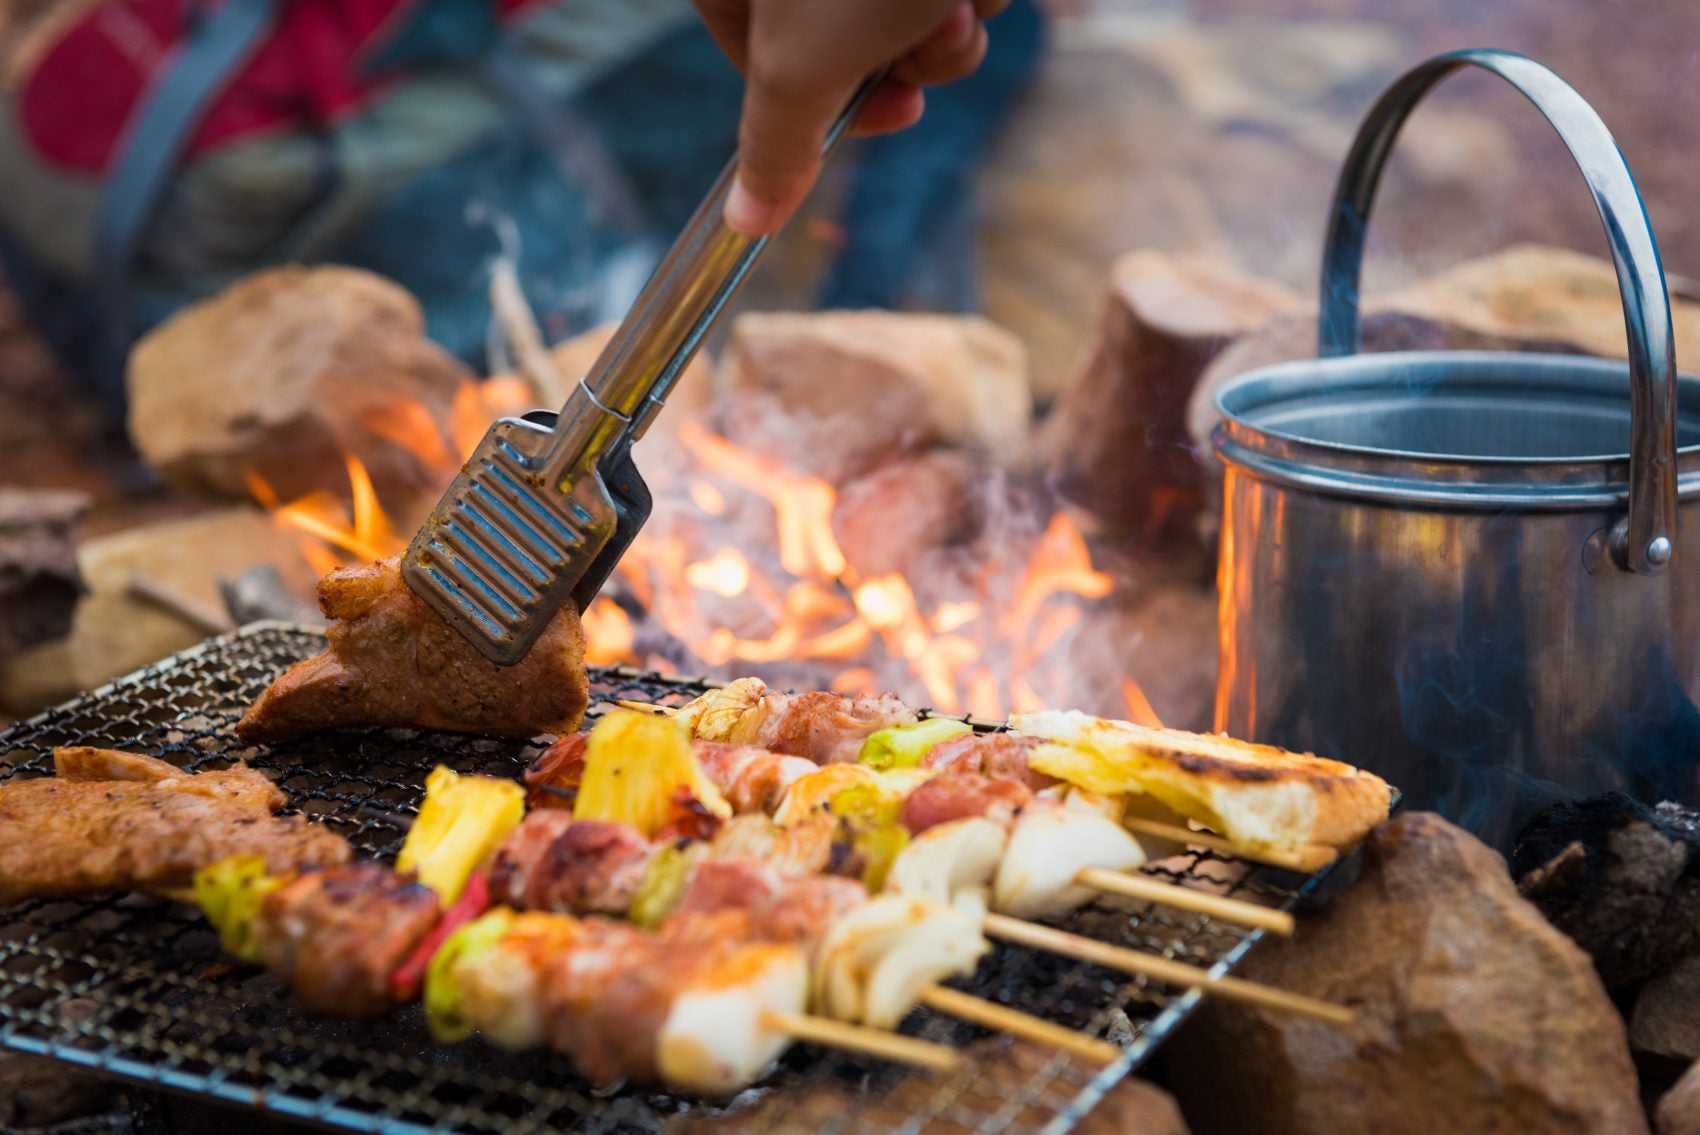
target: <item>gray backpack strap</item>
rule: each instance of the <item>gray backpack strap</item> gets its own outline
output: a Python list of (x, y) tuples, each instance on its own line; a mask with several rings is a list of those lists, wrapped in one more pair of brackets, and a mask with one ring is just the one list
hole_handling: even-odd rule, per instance
[(116, 160), (105, 180), (95, 219), (95, 253), (97, 280), (118, 330), (128, 332), (128, 275), (147, 226), (158, 207), (171, 174), (211, 101), (223, 92), (236, 70), (247, 60), (274, 23), (281, 0), (226, 0), (214, 10), (194, 4), (193, 25), (175, 59), (159, 74), (132, 114)]

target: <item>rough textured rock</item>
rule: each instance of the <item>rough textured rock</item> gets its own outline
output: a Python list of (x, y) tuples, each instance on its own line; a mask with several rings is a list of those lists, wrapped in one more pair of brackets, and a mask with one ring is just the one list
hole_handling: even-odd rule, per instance
[(1630, 1020), (1629, 1036), (1632, 1050), (1641, 1055), (1692, 1062), (1700, 1059), (1700, 954), (1685, 959), (1667, 971), (1649, 980), (1637, 994)]
[(1670, 803), (1651, 808), (1618, 792), (1552, 806), (1533, 817), (1518, 834), (1511, 864), (1521, 890), (1551, 922), (1588, 952), (1608, 990), (1628, 990), (1700, 951), (1700, 814)]
[(1171, 583), (1135, 584), (1129, 588), (1130, 601), (1101, 604), (1089, 613), (1068, 648), (1069, 669), (1078, 675), (1069, 704), (1094, 706), (1101, 713), (1125, 718), (1132, 711), (1122, 682), (1131, 680), (1164, 726), (1207, 731), (1212, 727), (1217, 663), (1216, 634), (1217, 605), (1214, 593), (1203, 588)]
[(1500, 858), (1478, 840), (1431, 813), (1409, 813), (1376, 829), (1367, 842), (1361, 876), (1322, 911), (1304, 918), (1291, 942), (1267, 942), (1247, 960), (1246, 977), (1355, 1006), (1360, 1018), (1348, 1029), (1212, 1001), (1164, 1053), (1171, 1086), (1191, 1122), (1203, 1130), (1250, 1135), (1413, 1135), (1517, 1132), (1521, 1135), (1634, 1135), (1647, 1130), (1622, 1024), (1586, 956), (1516, 893)]
[[(1368, 299), (1361, 337), (1365, 351), (1440, 350), (1513, 350), (1625, 357), (1624, 319), (1612, 265), (1607, 260), (1563, 249), (1524, 244), (1469, 261), (1397, 291)], [(1209, 366), (1194, 390), (1187, 414), (1193, 446), (1202, 454), (1210, 453), (1209, 435), (1218, 419), (1214, 401), (1217, 391), (1231, 379), (1257, 367), (1316, 356), (1316, 316), (1313, 310), (1285, 314), (1227, 349)], [(1678, 360), (1700, 358), (1700, 303), (1673, 296), (1673, 322)]]
[(0, 661), (0, 704), (17, 713), (32, 712), (189, 646), (206, 637), (207, 629), (132, 593), (131, 580), (140, 575), (188, 599), (216, 610), (222, 605), (217, 581), (264, 561), (278, 564), (290, 586), (310, 594), (314, 573), (297, 552), (296, 539), (255, 508), (235, 507), (83, 541), (77, 558), (90, 592), (78, 607), (69, 637)]
[(1044, 450), (1063, 493), (1116, 529), (1152, 534), (1195, 515), (1202, 503), (1205, 469), (1190, 446), (1186, 416), (1192, 388), (1213, 358), (1235, 339), (1263, 327), (1274, 315), (1298, 306), (1297, 296), (1282, 286), (1250, 279), (1214, 261), (1143, 250), (1123, 257), (1115, 264), (1094, 349), (1047, 423)]
[(1700, 1063), (1695, 1063), (1659, 1101), (1655, 1115), (1657, 1135), (1700, 1135)]
[(746, 314), (735, 321), (723, 359), (728, 385), (737, 400), (725, 423), (727, 436), (741, 444), (779, 455), (794, 468), (841, 483), (899, 452), (938, 441), (979, 450), (1004, 462), (1020, 458), (1033, 415), (1025, 352), (1015, 337), (981, 318), (864, 311), (836, 311), (813, 314)]
[(862, 578), (896, 572), (910, 577), (930, 550), (972, 536), (977, 525), (973, 486), (977, 474), (973, 461), (950, 450), (937, 450), (889, 464), (842, 487), (833, 515), (833, 529), (845, 557)]
[(76, 563), (76, 545), (91, 498), (82, 493), (0, 487), (0, 655), (14, 654), (21, 649), (57, 639), (67, 633), (84, 584)]
[[(723, 1119), (695, 1122), (684, 1129), (692, 1135), (729, 1135), (733, 1132), (763, 1131), (783, 1135), (811, 1135), (822, 1130), (861, 1135), (902, 1131), (920, 1135), (969, 1135), (990, 1126), (1013, 1131), (1038, 1130), (1076, 1097), (1098, 1068), (1088, 1062), (1024, 1044), (989, 1041), (971, 1045), (967, 1051), (978, 1062), (966, 1078), (945, 1085), (937, 1076), (919, 1071), (901, 1077), (871, 1097), (827, 1086), (770, 1094), (752, 1109), (737, 1110)], [(1112, 1089), (1070, 1129), (1078, 1135), (1189, 1135), (1186, 1123), (1171, 1096), (1146, 1081), (1128, 1078)], [(942, 1092), (951, 1093), (951, 1107), (940, 1108)]]
[(213, 298), (179, 313), (138, 343), (129, 363), (130, 433), (139, 451), (166, 480), (182, 489), (246, 498), (245, 470), (254, 469), (285, 500), (319, 489), (347, 492), (343, 454), (357, 455), (384, 493), (427, 491), (436, 486), (441, 472), (427, 468), (411, 447), (394, 441), (398, 425), (422, 431), (430, 443), (446, 435), (455, 392), (470, 376), (457, 361), (425, 337), (421, 308), (408, 292), (381, 277), (346, 267), (288, 267), (256, 273)]
[[(103, 1113), (112, 1107), (116, 1095), (113, 1081), (100, 1078), (82, 1068), (62, 1062), (14, 1052), (0, 1051), (0, 1130), (25, 1132), (45, 1129)], [(86, 1021), (96, 1009), (88, 1000), (78, 998), (63, 1002), (57, 1009), (58, 1017), (73, 1025)]]

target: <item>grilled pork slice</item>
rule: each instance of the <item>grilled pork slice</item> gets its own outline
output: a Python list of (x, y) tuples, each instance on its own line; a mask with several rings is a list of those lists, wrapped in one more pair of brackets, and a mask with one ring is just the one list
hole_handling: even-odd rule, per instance
[(747, 678), (708, 692), (681, 709), (677, 716), (699, 739), (741, 745), (753, 745), (820, 764), (857, 761), (866, 738), (882, 729), (915, 723), (919, 716), (892, 694), (853, 697), (825, 692), (793, 694), (769, 690), (759, 679)]
[(378, 863), (366, 862), (303, 875), (263, 898), (254, 925), (262, 959), (270, 972), (291, 986), (304, 1005), (315, 1012), (347, 1019), (361, 1019), (379, 1015), (398, 1004), (390, 979), (435, 925), (441, 912), (436, 892)]
[(938, 742), (921, 758), (920, 767), (945, 772), (961, 772), (974, 773), (997, 779), (1018, 781), (1035, 792), (1054, 786), (1057, 779), (1031, 769), (1028, 761), (1033, 750), (1043, 743), (1040, 739), (1006, 732), (988, 733), (969, 732)]
[(531, 812), (509, 836), (492, 859), (489, 880), (492, 901), (520, 909), (582, 914), (626, 914), (650, 863), (663, 845), (649, 841), (633, 826), (609, 821), (576, 820), (560, 809)]
[(492, 663), (404, 585), (396, 558), (333, 572), (318, 584), (321, 610), (336, 623), (328, 630), (329, 650), (286, 671), (263, 694), (236, 726), (246, 743), (271, 743), (326, 729), (363, 726), (407, 726), (526, 738), (544, 732), (569, 733), (578, 726), (588, 701), (583, 638), (577, 615), (568, 604), (557, 614), (526, 658), (510, 668)]
[(298, 816), (274, 817), (287, 799), (263, 774), (245, 766), (192, 774), (155, 758), (84, 747), (55, 750), (56, 777), (33, 779), (0, 786), (0, 905), (38, 897), (63, 897), (103, 891), (187, 887), (197, 869), (235, 854), (259, 854), (273, 873), (347, 862), (351, 849), (341, 837)]
[(698, 739), (693, 746), (696, 757), (705, 774), (725, 796), (736, 813), (772, 813), (791, 784), (816, 769), (816, 764), (803, 757), (786, 755), (751, 745), (738, 745)]
[(1387, 819), (1391, 790), (1381, 777), (1341, 762), (1226, 738), (1100, 719), (1075, 711), (1048, 711), (1017, 715), (1011, 720), (1016, 731), (1052, 742), (1035, 750), (1029, 761), (1034, 768), (1096, 793), (1111, 795), (1146, 793), (1187, 819), (1198, 821), (1247, 851), (1301, 849), (1311, 844), (1338, 848), (1360, 841), (1373, 825)]

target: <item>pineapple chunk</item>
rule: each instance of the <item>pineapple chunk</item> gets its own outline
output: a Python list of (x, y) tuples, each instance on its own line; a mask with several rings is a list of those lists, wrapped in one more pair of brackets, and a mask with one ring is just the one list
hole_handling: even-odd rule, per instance
[(589, 733), (582, 778), (573, 810), (574, 818), (630, 823), (648, 839), (679, 817), (683, 798), (689, 797), (723, 820), (733, 814), (730, 805), (702, 770), (695, 757), (688, 730), (673, 718), (621, 710), (608, 713)]
[(445, 908), (459, 897), (470, 875), (489, 858), (523, 818), (525, 790), (515, 782), (480, 776), (462, 776), (439, 764), (426, 778), (426, 795), (397, 860), (398, 871), (416, 871), (419, 881), (437, 892)]

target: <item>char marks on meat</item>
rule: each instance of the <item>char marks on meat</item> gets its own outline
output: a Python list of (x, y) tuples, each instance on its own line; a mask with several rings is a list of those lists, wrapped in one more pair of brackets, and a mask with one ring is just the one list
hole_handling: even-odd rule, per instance
[(832, 860), (836, 826), (832, 817), (817, 812), (788, 827), (779, 827), (769, 816), (753, 813), (734, 817), (722, 825), (710, 842), (710, 853), (714, 858), (748, 857), (759, 859), (784, 874), (796, 877), (812, 876), (828, 870)]
[(1032, 791), (1019, 781), (993, 778), (972, 772), (944, 772), (919, 785), (904, 801), (899, 814), (900, 823), (914, 836), (932, 827), (953, 821), (983, 816), (1005, 824), (1034, 797)]
[(345, 863), (351, 850), (340, 835), (297, 816), (274, 816), (287, 797), (261, 773), (246, 766), (192, 774), (159, 759), (78, 746), (55, 751), (56, 776), (14, 782), (0, 787), (0, 905), (29, 898), (70, 896), (116, 890), (183, 887), (190, 884), (195, 870), (235, 854), (259, 854), (274, 873)]
[(302, 875), (262, 900), (255, 926), (263, 960), (272, 973), (289, 984), (309, 1010), (346, 1019), (360, 1019), (379, 1015), (397, 1004), (390, 979), (438, 921), (440, 906), (435, 892), (382, 864), (367, 862)]
[(523, 781), (527, 788), (526, 805), (527, 810), (554, 809), (571, 810), (582, 779), (588, 743), (588, 733), (572, 733), (558, 739), (542, 752), (525, 771)]
[(577, 728), (589, 700), (583, 637), (577, 614), (569, 603), (555, 616), (524, 660), (509, 668), (494, 665), (405, 585), (396, 559), (334, 571), (319, 583), (320, 608), (334, 623), (328, 631), (329, 649), (285, 671), (261, 696), (236, 726), (244, 743), (272, 743), (324, 729), (367, 726), (409, 726), (524, 738), (547, 732), (568, 733)]
[(1031, 769), (1028, 763), (1030, 753), (1044, 743), (1042, 739), (1005, 732), (991, 733), (971, 732), (952, 737), (936, 744), (921, 758), (920, 767), (942, 771), (978, 773), (989, 777), (1020, 781), (1036, 793), (1059, 783), (1055, 778)]
[(658, 847), (629, 825), (607, 821), (574, 820), (567, 812), (551, 810), (530, 813), (506, 840), (493, 859), (489, 879), (493, 901), (525, 909), (581, 914), (625, 914)]
[(856, 762), (865, 739), (877, 730), (914, 723), (919, 717), (893, 694), (865, 695), (849, 698), (829, 692), (809, 692), (795, 695), (767, 694), (770, 709), (756, 739), (761, 745), (776, 752), (805, 758), (817, 764)]

